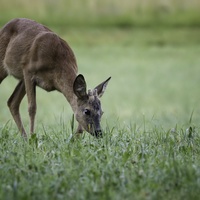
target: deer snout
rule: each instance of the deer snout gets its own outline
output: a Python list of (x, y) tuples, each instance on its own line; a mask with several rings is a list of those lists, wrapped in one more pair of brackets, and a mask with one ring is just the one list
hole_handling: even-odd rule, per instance
[(99, 116), (94, 120), (93, 127), (93, 136), (97, 137), (98, 138), (102, 138), (103, 134), (102, 136), (102, 132), (100, 122), (100, 117)]
[(95, 136), (98, 138), (102, 138), (103, 137), (102, 130), (95, 130)]
[(91, 124), (93, 125), (91, 127), (93, 128), (89, 130), (91, 131), (89, 131), (91, 135), (97, 138), (102, 138), (103, 134), (102, 133), (101, 127), (99, 123), (95, 124)]

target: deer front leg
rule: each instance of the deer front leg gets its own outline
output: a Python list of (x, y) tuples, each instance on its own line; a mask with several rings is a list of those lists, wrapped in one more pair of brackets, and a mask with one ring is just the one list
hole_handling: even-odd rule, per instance
[(23, 81), (20, 81), (16, 87), (14, 91), (10, 97), (7, 103), (8, 106), (15, 122), (18, 128), (22, 135), (22, 137), (23, 135), (26, 139), (27, 135), (22, 123), (19, 111), (19, 107), (22, 100), (26, 93), (25, 90), (25, 86)]
[(29, 72), (24, 71), (24, 74), (25, 88), (28, 100), (28, 109), (30, 121), (30, 133), (33, 134), (34, 132), (34, 126), (36, 111), (36, 85), (31, 79), (31, 74), (30, 76)]

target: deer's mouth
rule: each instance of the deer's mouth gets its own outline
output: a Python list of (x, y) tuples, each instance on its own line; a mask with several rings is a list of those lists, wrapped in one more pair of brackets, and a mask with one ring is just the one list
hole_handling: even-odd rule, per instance
[(103, 136), (102, 131), (100, 130), (96, 130), (95, 133), (95, 137), (100, 138), (104, 137)]
[(100, 130), (96, 130), (93, 132), (89, 132), (91, 135), (97, 138), (102, 138), (103, 136), (102, 131)]
[(97, 138), (102, 138), (103, 136), (101, 128), (97, 128), (92, 124), (90, 124), (87, 131), (93, 136)]

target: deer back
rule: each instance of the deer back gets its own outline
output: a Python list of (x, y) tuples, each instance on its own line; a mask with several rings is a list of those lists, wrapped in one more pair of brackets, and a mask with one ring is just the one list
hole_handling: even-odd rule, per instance
[(28, 70), (32, 74), (32, 78), (35, 83), (39, 86), (49, 91), (54, 89), (58, 89), (62, 86), (56, 85), (60, 81), (57, 79), (61, 79), (62, 73), (66, 73), (66, 79), (70, 79), (72, 76), (71, 85), (72, 85), (77, 73), (77, 66), (75, 57), (73, 52), (67, 43), (49, 29), (46, 27), (34, 21), (26, 19), (15, 19), (4, 26), (0, 33), (0, 45), (1, 47), (0, 54), (3, 61), (4, 68), (7, 70), (7, 73), (19, 79), (23, 79), (23, 70)]

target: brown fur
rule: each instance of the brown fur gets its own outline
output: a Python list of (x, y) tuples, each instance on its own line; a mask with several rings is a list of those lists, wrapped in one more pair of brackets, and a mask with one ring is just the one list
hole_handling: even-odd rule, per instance
[[(8, 103), (11, 113), (22, 135), (26, 137), (27, 135), (22, 123), (19, 111), (19, 107), (22, 99), (27, 93), (28, 103), (28, 108), (30, 119), (30, 133), (34, 133), (34, 125), (36, 110), (36, 85), (47, 91), (51, 91), (55, 90), (59, 91), (64, 95), (71, 106), (79, 124), (78, 127), (77, 132), (82, 132), (84, 129), (94, 135), (101, 130), (100, 125), (100, 121), (102, 113), (101, 106), (95, 106), (98, 104), (100, 105), (99, 97), (101, 97), (105, 89), (110, 78), (105, 81), (96, 87), (97, 95), (93, 91), (91, 95), (87, 94), (85, 81), (82, 75), (77, 75), (78, 69), (75, 57), (73, 52), (67, 43), (46, 27), (34, 21), (26, 19), (14, 19), (7, 23), (0, 31), (0, 83), (10, 74), (19, 80), (19, 82), (10, 98), (9, 98)], [(89, 109), (90, 115), (85, 111)], [(90, 96), (94, 97), (92, 101)]]

